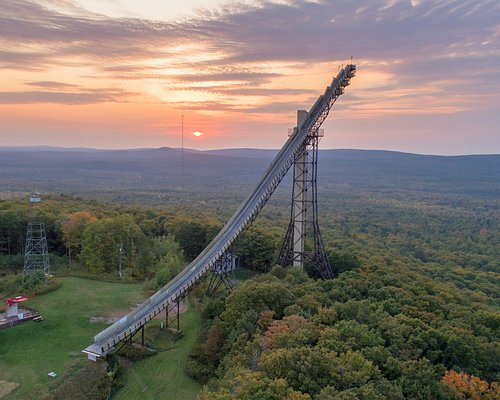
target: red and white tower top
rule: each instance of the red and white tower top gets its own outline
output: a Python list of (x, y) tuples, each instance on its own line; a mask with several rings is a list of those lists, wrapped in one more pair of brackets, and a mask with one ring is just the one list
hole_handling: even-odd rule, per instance
[(29, 298), (26, 296), (15, 296), (17, 297), (13, 297), (6, 300), (6, 304), (11, 305), (17, 303), (21, 303), (28, 300)]

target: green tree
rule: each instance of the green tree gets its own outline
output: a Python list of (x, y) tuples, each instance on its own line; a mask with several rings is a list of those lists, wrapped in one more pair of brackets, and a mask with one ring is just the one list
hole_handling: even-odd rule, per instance
[(154, 267), (154, 276), (151, 289), (158, 289), (162, 287), (172, 280), (182, 269), (183, 265), (183, 252), (173, 236), (169, 235), (165, 237), (159, 237), (151, 239), (151, 250)]
[(198, 256), (204, 248), (206, 243), (206, 227), (200, 223), (194, 222), (188, 222), (182, 224), (175, 233), (176, 240), (177, 240), (185, 254), (187, 258), (192, 260)]
[(245, 369), (228, 370), (223, 380), (223, 384), (215, 391), (204, 389), (199, 396), (199, 400), (253, 400), (257, 399), (262, 400), (312, 400), (309, 395), (292, 389), (289, 385), (286, 379), (272, 379), (259, 372), (250, 371)]
[(284, 309), (294, 301), (295, 297), (289, 289), (287, 284), (274, 278), (270, 279), (267, 277), (258, 282), (244, 282), (240, 285), (229, 295), (224, 313), (222, 315), (222, 319), (227, 329), (233, 328), (246, 312), (251, 311), (255, 313), (259, 313), (266, 310), (270, 310), (274, 311), (277, 317), (282, 317), (284, 313)]
[(69, 263), (71, 264), (72, 257), (77, 257), (82, 249), (83, 239), (84, 232), (88, 225), (96, 221), (97, 219), (95, 215), (88, 211), (78, 211), (67, 216), (61, 224), (61, 229), (63, 236), (64, 243), (68, 249), (68, 255)]
[(328, 256), (332, 269), (335, 274), (339, 274), (343, 272), (359, 268), (361, 264), (360, 260), (353, 254), (349, 252), (345, 251), (331, 251)]
[(268, 271), (275, 260), (275, 256), (274, 237), (260, 230), (252, 229), (248, 229), (239, 239), (237, 243), (237, 254), (240, 259), (240, 265), (261, 271)]
[(278, 349), (264, 353), (261, 357), (259, 365), (259, 369), (272, 379), (285, 379), (295, 390), (310, 394), (317, 394), (332, 381), (333, 368), (335, 361), (335, 353), (326, 351), (317, 348), (303, 347), (302, 348)]
[(145, 275), (147, 267), (151, 262), (151, 251), (146, 238), (134, 221), (132, 217), (127, 215), (121, 215), (113, 217), (109, 217), (94, 221), (88, 224), (83, 234), (82, 246), (82, 250), (80, 254), (80, 260), (85, 267), (90, 271), (94, 273), (109, 272), (117, 272), (121, 263), (123, 269), (128, 271), (131, 275), (141, 277)]

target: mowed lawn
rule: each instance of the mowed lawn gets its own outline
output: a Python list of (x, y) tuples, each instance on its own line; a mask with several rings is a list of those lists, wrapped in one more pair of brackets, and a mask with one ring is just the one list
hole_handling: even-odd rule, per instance
[[(134, 363), (126, 372), (126, 385), (114, 396), (112, 400), (156, 400), (160, 399), (171, 400), (191, 400), (196, 399), (197, 393), (201, 389), (201, 385), (186, 375), (185, 371), (187, 358), (194, 344), (200, 328), (200, 316), (190, 304), (187, 311), (181, 315), (180, 326), (183, 336), (175, 342), (173, 349), (160, 352), (143, 360)], [(152, 320), (150, 324), (160, 324), (159, 320)]]
[[(38, 309), (45, 320), (39, 323), (31, 321), (0, 331), (0, 380), (19, 383), (20, 386), (1, 400), (40, 398), (54, 382), (60, 379), (68, 369), (75, 368), (88, 362), (81, 350), (90, 344), (94, 335), (108, 325), (104, 323), (90, 323), (90, 317), (107, 317), (122, 310), (124, 314), (145, 298), (140, 284), (109, 283), (70, 277), (60, 278), (63, 284), (61, 288), (31, 300), (28, 305)], [(53, 371), (59, 375), (55, 378), (51, 378), (46, 374)]]

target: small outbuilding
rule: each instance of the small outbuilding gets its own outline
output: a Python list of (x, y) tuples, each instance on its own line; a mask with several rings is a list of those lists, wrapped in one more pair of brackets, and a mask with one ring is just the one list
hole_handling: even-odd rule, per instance
[(24, 303), (30, 299), (26, 296), (16, 296), (6, 300), (6, 308), (4, 314), (0, 313), (0, 329), (7, 328), (28, 320), (35, 320), (39, 321), (43, 319), (42, 318), (37, 310), (30, 307), (27, 307)]

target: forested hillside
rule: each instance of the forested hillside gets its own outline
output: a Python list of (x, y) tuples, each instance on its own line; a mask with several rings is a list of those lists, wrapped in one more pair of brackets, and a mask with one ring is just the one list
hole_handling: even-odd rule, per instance
[[(302, 271), (277, 267), (268, 275), (244, 283), (226, 298), (215, 299), (205, 306), (206, 329), (191, 360), (190, 369), (192, 375), (204, 382), (213, 377), (200, 399), (371, 399), (495, 399), (500, 394), (498, 385), (489, 381), (498, 381), (498, 361), (500, 354), (498, 339), (499, 316), (488, 296), (457, 288), (453, 281), (433, 280), (416, 264), (371, 259), (327, 282), (310, 280)], [(467, 380), (475, 380), (475, 387)], [(464, 398), (460, 393), (469, 393)]]
[[(274, 266), (289, 218), (290, 185), (287, 179), (248, 231), (235, 244), (241, 267), (263, 273), (239, 285), (233, 292), (202, 299), (203, 329), (189, 363), (189, 374), (207, 385), (200, 395), (201, 399), (498, 399), (500, 345), (499, 280), (500, 216), (500, 156), (431, 157), (390, 152), (345, 151), (321, 151), (318, 183), (320, 226), (336, 278), (326, 282), (314, 280), (301, 271)], [(12, 295), (22, 267), (22, 257), (28, 213), (27, 192), (34, 189), (44, 192), (44, 201), (36, 208), (46, 225), (53, 272), (57, 274), (83, 274), (98, 279), (145, 282), (145, 289), (151, 291), (166, 283), (209, 242), (247, 194), (273, 155), (273, 151), (241, 149), (206, 152), (186, 152), (185, 187), (179, 187), (179, 151), (171, 149), (112, 151), (36, 149), (27, 151), (11, 150), (0, 151), (0, 182), (3, 188), (0, 203), (0, 295)]]
[[(14, 149), (0, 148), (0, 184), (3, 192), (21, 193), (36, 189), (43, 192), (68, 193), (102, 198), (131, 200), (139, 198), (148, 203), (163, 203), (167, 201), (176, 201), (181, 185), (181, 150), (168, 148), (124, 150), (58, 149)], [(338, 150), (321, 150), (319, 158), (319, 174), (320, 190), (330, 192), (344, 186), (360, 190), (387, 191), (412, 191), (495, 197), (500, 191), (498, 176), (500, 169), (500, 155), (441, 157), (382, 151)], [(222, 189), (225, 197), (236, 196), (239, 201), (250, 191), (277, 151), (271, 150), (243, 149), (207, 151), (184, 150), (184, 191), (196, 197), (210, 198), (219, 197)], [(285, 186), (289, 183), (289, 179), (284, 182)]]

